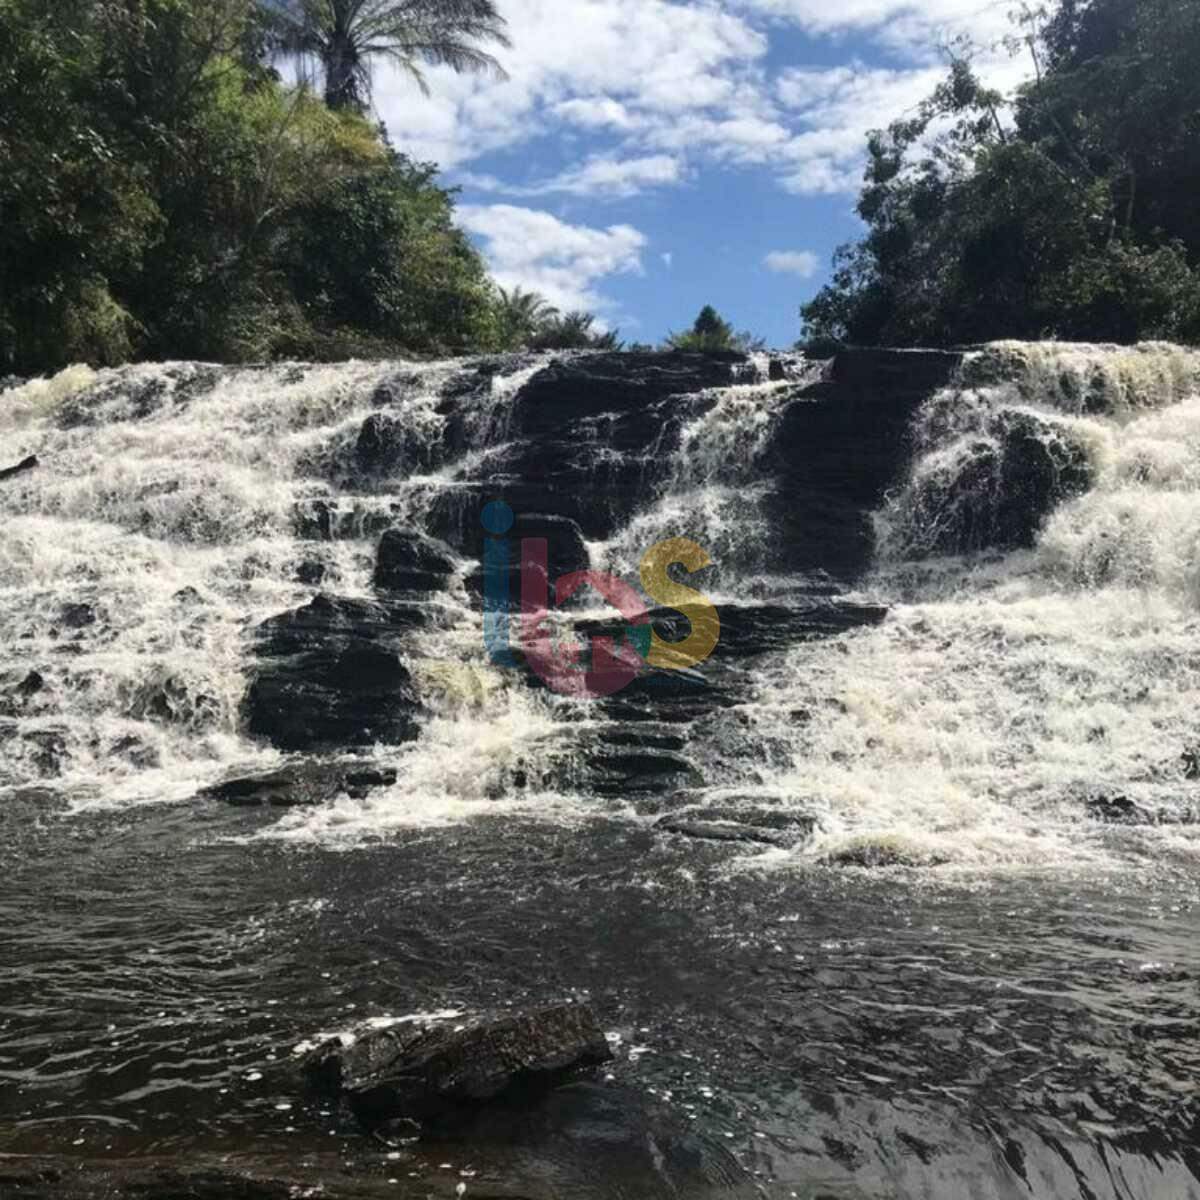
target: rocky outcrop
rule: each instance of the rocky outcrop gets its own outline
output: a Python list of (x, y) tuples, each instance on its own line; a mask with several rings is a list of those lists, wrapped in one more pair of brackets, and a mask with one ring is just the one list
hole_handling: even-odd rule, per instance
[(778, 478), (768, 509), (780, 568), (804, 572), (822, 570), (841, 580), (856, 578), (870, 566), (875, 548), (871, 517), (887, 490), (899, 481), (910, 456), (910, 425), (919, 407), (935, 390), (949, 384), (962, 362), (962, 354), (938, 351), (848, 350), (833, 358), (822, 380), (800, 389), (784, 413), (764, 471)]
[(385, 475), (391, 477), (403, 477), (432, 470), (443, 458), (442, 442), (427, 431), (416, 429), (400, 415), (380, 411), (367, 417), (361, 427), (355, 444), (354, 461), (359, 470), (369, 475)]
[(302, 1068), (307, 1085), (321, 1095), (344, 1098), (360, 1123), (370, 1131), (396, 1118), (429, 1122), (464, 1108), (554, 1086), (582, 1070), (608, 1062), (613, 1055), (592, 1011), (582, 1005), (559, 1005), (522, 1015), (482, 1021), (456, 1028), (436, 1027), (422, 1031), (377, 1030), (362, 1037), (346, 1048), (338, 1040), (318, 1048)]
[(0, 482), (32, 470), (39, 466), (39, 461), (36, 456), (29, 456), (24, 459), (15, 465), (7, 468), (0, 469)]
[(509, 449), (487, 468), (490, 474), (501, 475), (516, 488), (510, 501), (515, 508), (569, 517), (591, 539), (609, 537), (634, 511), (665, 469), (676, 446), (681, 421), (715, 401), (705, 390), (729, 386), (748, 368), (742, 354), (621, 354), (578, 355), (550, 363), (518, 392), (505, 436)]
[(407, 528), (398, 528), (385, 531), (377, 550), (373, 584), (378, 589), (391, 592), (433, 592), (443, 588), (454, 569), (454, 562), (448, 547), (418, 530)]
[(397, 655), (403, 634), (425, 622), (426, 614), (418, 606), (380, 605), (321, 594), (304, 607), (269, 619), (259, 626), (251, 649), (255, 660), (254, 676), (243, 703), (245, 723), (250, 734), (265, 738), (280, 749), (327, 751), (342, 747), (406, 741), (416, 736), (419, 705), (412, 679)]
[(946, 469), (913, 481), (907, 522), (916, 535), (912, 553), (958, 554), (991, 548), (1008, 550), (1032, 546), (1045, 519), (1057, 505), (1090, 489), (1095, 473), (1085, 449), (1062, 427), (1028, 412), (1002, 409), (985, 417), (977, 435), (950, 458)]

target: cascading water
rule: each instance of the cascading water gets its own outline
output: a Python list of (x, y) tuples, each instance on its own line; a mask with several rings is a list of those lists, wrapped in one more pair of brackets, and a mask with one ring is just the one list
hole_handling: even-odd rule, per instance
[[(446, 1017), (571, 996), (591, 999), (611, 1029), (617, 1084), (644, 1090), (736, 1154), (763, 1194), (861, 1200), (1200, 1197), (1192, 1092), (1200, 836), (1200, 353), (1173, 348), (997, 344), (959, 355), (854, 352), (831, 363), (670, 355), (517, 356), (443, 363), (229, 368), (189, 364), (70, 371), (0, 392), (0, 468), (36, 454), (36, 468), (0, 480), (0, 875), (0, 959), (16, 967), (0, 1003), (0, 1181), (8, 1153), (105, 1157), (228, 1152), (298, 1189), (323, 1188), (353, 1159), (355, 1195), (495, 1193), (608, 1200), (605, 1170), (563, 1141), (529, 1150), (447, 1140), (368, 1152), (334, 1112), (297, 1110), (286, 1051), (316, 1031)], [(637, 585), (641, 555), (661, 538), (692, 538), (714, 561), (688, 582), (717, 603), (722, 636), (711, 659), (684, 673), (650, 671), (610, 697), (564, 695), (484, 646), (480, 509), (490, 499), (510, 502), (519, 536), (550, 536), (552, 575), (590, 565)], [(367, 735), (311, 752), (252, 730), (253, 693), (265, 677), (318, 714), (391, 679), (412, 709), (411, 737)], [(555, 615), (569, 637), (606, 629), (615, 614), (591, 595)], [(393, 588), (380, 577), (385, 530), (408, 570), (437, 584)], [(272, 779), (267, 799), (231, 807), (216, 784)], [(622, 1193), (652, 1200), (683, 1194), (654, 1172)], [(669, 640), (688, 631), (658, 611), (655, 626)]]

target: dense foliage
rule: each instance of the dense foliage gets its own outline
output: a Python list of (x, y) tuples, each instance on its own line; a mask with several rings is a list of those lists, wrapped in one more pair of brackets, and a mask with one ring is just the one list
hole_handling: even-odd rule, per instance
[(913, 117), (871, 135), (865, 185), (857, 208), (868, 229), (861, 243), (841, 248), (833, 281), (801, 310), (809, 339), (874, 344), (953, 344), (1007, 337), (1131, 341), (1147, 338), (1200, 340), (1200, 0), (1058, 0), (1051, 11), (1025, 11), (1011, 49), (1031, 56), (1032, 78), (1009, 102), (980, 85), (965, 47), (955, 51), (948, 79)]
[(494, 288), (468, 239), (452, 224), (453, 196), (436, 183), (434, 170), (398, 155), (357, 111), (333, 111), (306, 89), (285, 86), (269, 65), (269, 23), (252, 0), (6, 0), (0, 0), (0, 371), (37, 372), (78, 360), (109, 364), (137, 356), (245, 360), (284, 355), (328, 357), (350, 353), (450, 351), (499, 345)]

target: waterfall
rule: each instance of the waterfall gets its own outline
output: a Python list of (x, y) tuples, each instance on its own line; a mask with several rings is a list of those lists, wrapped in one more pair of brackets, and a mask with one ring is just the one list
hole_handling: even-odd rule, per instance
[[(283, 816), (265, 836), (318, 840), (377, 835), (399, 825), (453, 823), (480, 812), (521, 811), (561, 820), (626, 803), (622, 794), (595, 795), (594, 747), (618, 737), (641, 770), (672, 767), (659, 793), (716, 809), (744, 796), (815, 819), (813, 840), (754, 862), (885, 860), (921, 864), (1051, 866), (1189, 849), (1197, 787), (1191, 776), (1200, 592), (1200, 354), (1162, 345), (1125, 348), (1000, 343), (965, 353), (954, 375), (917, 397), (905, 441), (894, 436), (900, 401), (871, 375), (851, 400), (846, 372), (799, 360), (726, 364), (681, 356), (517, 356), (443, 363), (225, 368), (183, 363), (64, 373), (0, 395), (5, 461), (36, 453), (42, 465), (0, 485), (0, 618), (9, 634), (0, 650), (0, 789), (42, 788), (78, 809), (186, 799), (217, 779), (278, 764), (285, 756), (246, 732), (242, 703), (255, 669), (248, 647), (263, 620), (307, 604), (317, 592), (374, 603), (375, 546), (385, 528), (418, 529), (448, 542), (446, 586), (421, 602), (433, 614), (393, 640), (422, 704), (416, 741), (355, 750), (398, 771), (395, 785)], [(492, 663), (484, 647), (477, 580), (481, 502), (504, 497), (569, 526), (583, 514), (614, 514), (582, 542), (593, 565), (635, 582), (641, 554), (662, 537), (691, 537), (715, 560), (700, 583), (727, 610), (727, 643), (705, 676), (715, 698), (684, 730), (663, 732), (659, 700), (646, 700), (640, 733), (614, 723), (616, 708), (561, 698)], [(789, 528), (775, 519), (789, 505), (837, 551), (850, 518), (875, 531), (876, 563), (841, 586), (848, 604), (889, 606), (887, 619), (813, 633), (810, 584), (786, 568)], [(1088, 818), (1097, 802), (1148, 815), (1115, 854), (1113, 829)], [(894, 374), (944, 368), (902, 355), (883, 365)], [(861, 483), (867, 467), (890, 486), (877, 498)], [(889, 424), (864, 419), (859, 403), (873, 403)], [(603, 615), (595, 606), (563, 618), (577, 623)]]
[(1200, 393), (1200, 355), (1172, 347), (999, 346), (969, 354), (956, 381), (927, 400), (914, 422), (914, 454), (906, 476), (875, 515), (881, 561), (866, 587), (893, 602), (885, 624), (767, 663), (753, 704), (759, 719), (786, 748), (764, 783), (819, 808), (822, 831), (805, 854), (835, 859), (869, 855), (918, 863), (1043, 867), (1116, 862), (1113, 830), (1088, 819), (1090, 804), (1135, 811), (1150, 819), (1130, 838), (1141, 854), (1194, 853), (1199, 794), (1191, 764), (1200, 663), (1193, 648), (1200, 625)]

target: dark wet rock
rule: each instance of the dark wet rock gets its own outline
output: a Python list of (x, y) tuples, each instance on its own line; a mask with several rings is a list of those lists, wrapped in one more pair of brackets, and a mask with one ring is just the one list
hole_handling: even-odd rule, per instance
[(1162, 805), (1150, 808), (1121, 793), (1096, 793), (1087, 796), (1084, 802), (1084, 811), (1090, 819), (1103, 824), (1121, 826), (1180, 826), (1200, 823), (1200, 811), (1195, 804), (1184, 801), (1170, 806)]
[(1105, 824), (1124, 825), (1148, 825), (1154, 823), (1153, 815), (1126, 795), (1120, 794), (1099, 794), (1088, 797), (1084, 803), (1085, 812), (1091, 819)]
[(61, 774), (69, 755), (68, 743), (65, 731), (56, 729), (25, 730), (20, 736), (26, 747), (26, 756), (40, 775), (47, 778), (55, 777)]
[(768, 379), (773, 382), (784, 381), (787, 377), (787, 373), (785, 365), (781, 360), (773, 358), (769, 361), (768, 368)]
[(317, 496), (304, 498), (296, 502), (293, 512), (293, 525), (298, 538), (313, 541), (335, 541), (366, 538), (379, 535), (396, 522), (394, 505), (373, 503), (354, 497)]
[(617, 693), (598, 701), (607, 715), (627, 723), (643, 722), (690, 724), (719, 710), (732, 707), (740, 702), (738, 693), (704, 668), (699, 669), (646, 671)]
[(416, 428), (404, 416), (383, 412), (370, 414), (363, 422), (355, 446), (355, 463), (358, 469), (370, 475), (386, 475), (392, 478), (400, 478), (414, 474), (425, 473), (435, 468), (442, 460), (442, 444), (428, 430)]
[(394, 769), (371, 767), (356, 763), (327, 763), (310, 761), (290, 764), (271, 772), (231, 778), (202, 790), (199, 794), (203, 798), (216, 800), (237, 807), (289, 807), (310, 806), (330, 801), (343, 794), (358, 799), (364, 798), (372, 789), (396, 783), (397, 773)]
[(1191, 780), (1200, 779), (1200, 746), (1185, 748), (1180, 760), (1184, 778)]
[(504, 501), (513, 511), (513, 525), (503, 536), (506, 541), (511, 578), (519, 583), (521, 546), (524, 539), (545, 539), (547, 543), (549, 575), (551, 582), (564, 574), (588, 568), (590, 560), (580, 525), (570, 517), (528, 506), (545, 497), (535, 488), (525, 488), (515, 493), (498, 484), (443, 491), (436, 497), (428, 518), (428, 531), (462, 554), (478, 561), (481, 565), (471, 576), (475, 590), (481, 590), (482, 562), (485, 543), (489, 535), (482, 525), (483, 506), (492, 501)]
[(582, 781), (588, 790), (602, 795), (619, 796), (634, 796), (646, 793), (667, 793), (702, 785), (703, 777), (688, 756), (675, 750), (644, 744), (637, 746), (603, 743), (584, 752), (582, 759)]
[(512, 432), (530, 437), (561, 437), (582, 422), (622, 412), (644, 413), (659, 401), (735, 384), (748, 359), (742, 354), (732, 353), (711, 355), (679, 352), (590, 354), (553, 361), (526, 384), (517, 395)]
[(187, 680), (164, 669), (150, 674), (138, 682), (131, 690), (127, 703), (127, 714), (139, 720), (147, 720), (166, 725), (175, 725), (198, 729), (211, 726), (220, 720), (222, 706), (217, 698), (198, 689)]
[(741, 355), (710, 356), (687, 354), (590, 354), (551, 360), (518, 391), (502, 433), (493, 431), (492, 443), (506, 443), (503, 453), (491, 456), (480, 469), (487, 472), (488, 499), (505, 499), (516, 511), (539, 511), (575, 521), (589, 538), (608, 537), (631, 513), (669, 463), (683, 419), (715, 401), (698, 393), (733, 383), (746, 361)]
[(754, 809), (737, 806), (716, 806), (682, 810), (659, 818), (653, 826), (659, 831), (697, 839), (739, 843), (749, 843), (791, 849), (810, 839), (816, 827), (815, 817), (806, 813), (783, 809)]
[(391, 1029), (367, 1033), (347, 1049), (338, 1040), (318, 1048), (302, 1068), (307, 1084), (321, 1095), (344, 1095), (352, 1112), (365, 1128), (374, 1129), (393, 1119), (435, 1120), (459, 1109), (552, 1087), (581, 1071), (608, 1062), (613, 1055), (592, 1011), (583, 1005), (558, 1005), (525, 1014), (475, 1022), (463, 1027), (436, 1026), (422, 1031)]
[(33, 670), (15, 679), (10, 676), (8, 680), (0, 682), (0, 716), (18, 716), (26, 713), (37, 705), (39, 696), (43, 696), (47, 688), (46, 680), (40, 672)]
[(182, 605), (191, 606), (200, 602), (202, 598), (198, 590), (194, 587), (189, 585), (181, 589), (174, 593), (172, 599)]
[(295, 577), (298, 582), (306, 586), (319, 586), (325, 579), (328, 570), (324, 563), (314, 560), (304, 560), (296, 568)]
[(402, 635), (426, 622), (427, 614), (417, 606), (385, 606), (319, 594), (309, 605), (264, 621), (256, 630), (254, 676), (242, 706), (248, 731), (285, 750), (327, 750), (339, 747), (412, 740), (417, 732), (418, 699), (410, 675), (397, 656)]
[(939, 852), (922, 850), (885, 838), (860, 838), (833, 850), (824, 856), (822, 861), (832, 866), (876, 869), (890, 867), (925, 867), (941, 865), (949, 860), (947, 856)]
[[(832, 637), (857, 628), (877, 625), (886, 620), (888, 609), (881, 605), (854, 603), (833, 598), (816, 597), (790, 605), (774, 604), (722, 604), (717, 606), (720, 633), (712, 657), (735, 659), (759, 654), (780, 652), (795, 644)], [(653, 608), (647, 614), (655, 632), (666, 642), (681, 642), (692, 633), (691, 620), (686, 612), (673, 608)], [(623, 626), (618, 620), (580, 622), (579, 631), (589, 636), (618, 636)]]
[(771, 447), (763, 462), (764, 476), (775, 475), (777, 482), (767, 506), (775, 568), (802, 572), (822, 570), (839, 580), (858, 578), (871, 565), (874, 549), (872, 516), (888, 490), (897, 483), (911, 452), (910, 423), (923, 402), (937, 389), (949, 385), (962, 362), (962, 354), (939, 351), (847, 350), (834, 357), (823, 379), (797, 387), (782, 416)]
[(102, 374), (92, 385), (69, 397), (58, 409), (57, 422), (62, 430), (95, 424), (101, 409), (107, 409), (109, 415), (123, 419), (140, 420), (157, 413), (169, 405), (176, 410), (183, 410), (196, 398), (211, 391), (225, 374), (226, 368), (213, 365), (190, 363), (162, 364), (153, 372), (125, 371)]
[(1094, 470), (1086, 451), (1065, 427), (1023, 411), (1003, 410), (987, 415), (976, 439), (954, 462), (954, 471), (923, 476), (912, 497), (914, 508), (909, 520), (917, 534), (910, 549), (913, 554), (959, 554), (988, 548), (1013, 549), (1032, 546), (1045, 519), (1061, 502), (1086, 492), (1093, 483)]
[(74, 603), (64, 606), (59, 615), (59, 623), (66, 628), (75, 629), (81, 629), (95, 624), (98, 618), (95, 608), (91, 604), (81, 603)]
[(108, 749), (108, 755), (122, 759), (139, 769), (148, 769), (160, 766), (160, 757), (157, 749), (136, 736), (128, 735), (115, 740)]
[(414, 528), (395, 528), (385, 532), (377, 549), (374, 576), (374, 584), (377, 589), (396, 592), (414, 591), (429, 592), (443, 589), (454, 568), (454, 563), (449, 547)]
[(36, 456), (30, 455), (15, 465), (7, 468), (0, 469), (0, 481), (6, 480), (35, 469), (39, 466), (39, 461)]

